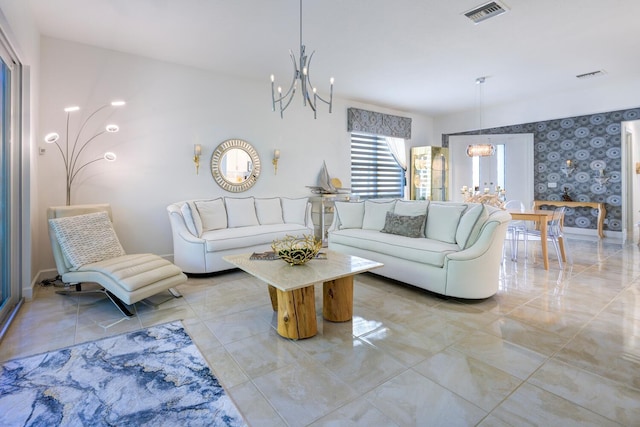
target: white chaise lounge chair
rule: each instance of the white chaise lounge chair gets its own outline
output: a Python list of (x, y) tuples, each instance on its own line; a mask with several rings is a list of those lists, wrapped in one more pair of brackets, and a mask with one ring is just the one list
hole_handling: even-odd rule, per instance
[[(110, 204), (85, 205), (50, 207), (47, 211), (50, 238), (57, 270), (65, 284), (75, 285), (77, 292), (100, 292), (105, 294), (125, 316), (134, 316), (126, 307), (158, 293), (169, 290), (176, 297), (180, 297), (179, 293), (172, 288), (185, 282), (187, 278), (177, 266), (159, 256), (152, 254), (125, 254), (112, 226), (112, 218)], [(98, 283), (103, 289), (81, 291), (81, 283)]]

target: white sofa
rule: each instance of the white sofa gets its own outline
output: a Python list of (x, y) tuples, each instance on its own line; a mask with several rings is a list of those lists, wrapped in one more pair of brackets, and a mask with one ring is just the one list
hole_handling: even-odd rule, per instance
[(329, 230), (328, 241), (329, 249), (369, 259), (383, 263), (384, 267), (377, 269), (374, 273), (416, 286), (443, 295), (471, 299), (488, 298), (497, 292), (504, 239), (511, 216), (508, 212), (487, 205), (467, 203), (390, 200), (369, 200), (362, 202), (336, 202), (334, 220)]
[(167, 208), (173, 235), (174, 263), (186, 273), (210, 273), (235, 268), (224, 260), (222, 256), (240, 253), (261, 252), (271, 250), (272, 240), (283, 238), (287, 235), (300, 236), (314, 233), (311, 217), (311, 205), (307, 198), (254, 198), (220, 197), (213, 199), (190, 200), (172, 203)]

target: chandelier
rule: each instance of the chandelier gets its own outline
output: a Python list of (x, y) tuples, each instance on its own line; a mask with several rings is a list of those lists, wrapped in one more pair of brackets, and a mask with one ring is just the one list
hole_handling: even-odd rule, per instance
[[(489, 142), (485, 144), (475, 144), (467, 146), (467, 155), (470, 157), (478, 157), (491, 156), (495, 154), (495, 146)], [(479, 87), (479, 135), (482, 136), (482, 85), (485, 83), (486, 77), (478, 77), (475, 82)]]
[(283, 113), (290, 104), (297, 90), (298, 80), (300, 81), (300, 87), (303, 99), (303, 106), (309, 105), (313, 111), (314, 115), (314, 119), (317, 118), (317, 102), (320, 101), (328, 105), (330, 114), (332, 111), (333, 88), (334, 78), (330, 77), (330, 93), (328, 102), (317, 93), (316, 87), (312, 85), (310, 77), (310, 67), (314, 52), (308, 57), (305, 52), (305, 47), (302, 41), (302, 0), (300, 0), (300, 46), (299, 65), (292, 50), (289, 50), (290, 56), (293, 66), (293, 79), (288, 89), (284, 94), (281, 86), (275, 86), (275, 76), (271, 73), (272, 109), (275, 113), (277, 104), (282, 119)]

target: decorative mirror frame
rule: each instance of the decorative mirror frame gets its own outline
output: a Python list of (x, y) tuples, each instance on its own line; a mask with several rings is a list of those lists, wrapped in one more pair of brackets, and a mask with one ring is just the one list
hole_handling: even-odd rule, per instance
[[(239, 139), (229, 139), (218, 145), (214, 151), (211, 158), (211, 172), (213, 177), (217, 184), (225, 190), (231, 192), (243, 192), (249, 189), (256, 183), (261, 171), (261, 163), (257, 152), (251, 144), (246, 141)], [(220, 170), (220, 162), (224, 155), (232, 149), (240, 149), (246, 152), (251, 159), (253, 166), (250, 176), (242, 182), (238, 183), (232, 182), (227, 180)]]

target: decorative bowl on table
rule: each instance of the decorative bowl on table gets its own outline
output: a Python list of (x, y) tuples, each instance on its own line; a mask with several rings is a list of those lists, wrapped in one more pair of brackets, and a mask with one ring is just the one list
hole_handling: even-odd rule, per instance
[(279, 257), (281, 259), (291, 265), (300, 265), (316, 257), (322, 246), (321, 241), (315, 239), (315, 236), (311, 235), (303, 235), (303, 237), (287, 236), (282, 239), (272, 241), (272, 249)]

